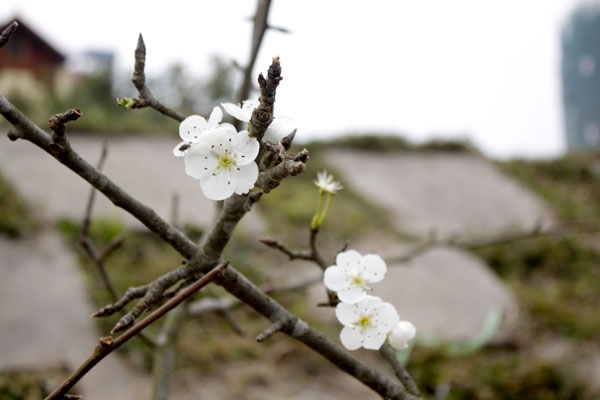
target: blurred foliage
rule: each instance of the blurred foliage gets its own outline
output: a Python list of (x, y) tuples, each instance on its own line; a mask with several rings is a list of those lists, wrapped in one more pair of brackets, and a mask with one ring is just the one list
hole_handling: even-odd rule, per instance
[(450, 140), (434, 139), (419, 144), (413, 143), (401, 135), (389, 133), (389, 134), (384, 133), (370, 134), (366, 133), (360, 134), (348, 134), (328, 140), (318, 140), (307, 143), (306, 147), (310, 149), (312, 153), (327, 149), (352, 149), (364, 151), (383, 152), (412, 151), (424, 152), (429, 151), (439, 151), (457, 153), (472, 153), (476, 154), (480, 153), (466, 140)]
[(70, 372), (63, 368), (50, 368), (42, 370), (34, 370), (0, 371), (0, 400), (41, 400), (47, 397), (50, 393), (64, 378)]
[(561, 364), (538, 361), (526, 350), (520, 352), (501, 350), (490, 350), (463, 357), (448, 356), (433, 349), (419, 348), (413, 352), (411, 364), (417, 366), (408, 369), (424, 393), (431, 394), (448, 391), (447, 400), (483, 399), (488, 400), (554, 399), (558, 400), (581, 399), (594, 399), (586, 391), (585, 387), (573, 376), (572, 365), (567, 363)]
[(14, 187), (1, 173), (0, 175), (0, 235), (4, 235), (13, 238), (19, 238), (33, 232), (39, 224), (34, 215), (32, 208), (23, 200)]
[[(137, 97), (137, 92), (131, 81), (131, 71), (122, 76), (110, 71), (101, 71), (80, 76), (68, 94), (59, 97), (50, 92), (39, 91), (34, 98), (18, 92), (5, 93), (6, 97), (40, 127), (47, 130), (49, 117), (56, 113), (63, 112), (71, 108), (79, 108), (82, 112), (82, 117), (68, 126), (70, 130), (76, 132), (99, 132), (105, 134), (172, 134), (178, 130), (178, 122), (164, 116), (158, 112), (149, 108), (128, 110), (118, 107), (117, 98), (128, 97)], [(186, 115), (197, 114), (208, 116), (213, 107), (224, 101), (230, 102), (234, 101), (234, 90), (236, 79), (236, 71), (231, 63), (215, 55), (210, 60), (210, 71), (206, 76), (200, 77), (193, 75), (189, 70), (178, 64), (170, 65), (162, 74), (155, 76), (147, 73), (147, 85), (158, 100), (165, 105)], [(10, 127), (3, 117), (0, 121), (0, 128)]]
[(535, 161), (525, 160), (515, 160), (498, 164), (504, 171), (513, 176), (532, 188), (543, 198), (553, 206), (560, 217), (568, 221), (585, 222), (599, 221), (600, 212), (600, 157), (594, 154), (577, 154), (573, 153), (561, 158), (556, 159)]
[[(449, 389), (448, 399), (595, 399), (600, 394), (591, 392), (578, 375), (588, 348), (597, 350), (600, 336), (600, 278), (598, 245), (593, 235), (576, 234), (563, 237), (530, 238), (502, 245), (485, 247), (476, 251), (513, 290), (521, 307), (520, 322), (514, 340), (503, 345), (460, 347), (415, 345), (407, 368), (427, 396)], [(384, 211), (359, 196), (337, 171), (327, 164), (321, 153), (322, 147), (312, 148), (307, 170), (303, 174), (285, 180), (279, 188), (263, 197), (257, 206), (267, 224), (270, 234), (291, 246), (307, 244), (309, 224), (317, 202), (316, 172), (326, 169), (346, 186), (333, 200), (333, 205), (320, 233), (319, 244), (326, 256), (332, 256), (347, 239), (356, 240), (369, 235), (397, 235)], [(295, 379), (314, 379), (315, 371), (325, 371), (329, 364), (282, 337), (257, 345), (251, 337), (265, 328), (265, 320), (241, 305), (232, 309), (226, 318), (213, 314), (202, 315), (186, 323), (178, 347), (177, 368), (222, 376), (224, 366), (233, 366), (244, 362), (278, 365), (284, 346), (286, 357), (294, 360)], [(571, 155), (562, 159), (541, 161), (514, 160), (497, 164), (505, 171), (511, 173), (546, 199), (559, 216), (585, 216), (587, 222), (598, 221), (599, 212), (594, 192), (597, 185), (593, 159)], [(131, 286), (147, 283), (164, 272), (176, 267), (181, 257), (150, 234), (130, 232), (123, 246), (107, 259), (107, 268), (120, 294)], [(269, 274), (294, 275), (294, 265), (288, 265), (285, 257), (259, 244), (253, 233), (239, 230), (224, 256), (258, 284), (269, 283)], [(339, 334), (339, 327), (321, 322), (302, 292), (279, 294), (276, 299), (331, 337)], [(122, 231), (117, 222), (95, 220), (92, 226), (93, 237), (100, 247)], [(110, 301), (92, 265), (82, 257), (95, 304), (99, 307)], [(151, 364), (150, 351), (138, 341), (133, 341), (124, 349), (132, 361), (146, 368)], [(544, 345), (557, 342), (570, 345), (569, 358), (547, 359), (538, 356)], [(62, 230), (74, 241), (77, 236), (77, 224), (62, 222)], [(211, 285), (197, 296), (223, 296), (222, 288)], [(100, 320), (102, 332), (108, 332), (117, 320), (117, 316)], [(251, 382), (267, 380), (257, 372), (240, 378)], [(238, 334), (228, 318), (233, 319), (250, 337)], [(153, 326), (148, 332), (155, 333), (157, 328)]]

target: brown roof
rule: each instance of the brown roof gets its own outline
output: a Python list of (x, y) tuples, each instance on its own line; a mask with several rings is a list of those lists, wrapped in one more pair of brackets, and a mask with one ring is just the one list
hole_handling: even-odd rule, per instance
[(28, 38), (30, 43), (33, 44), (37, 51), (43, 51), (52, 62), (58, 64), (65, 61), (65, 56), (62, 54), (41, 37), (19, 18), (14, 18), (7, 22), (0, 25), (0, 31), (4, 30), (7, 27), (14, 21), (15, 21), (19, 24), (9, 41), (20, 41), (23, 39)]

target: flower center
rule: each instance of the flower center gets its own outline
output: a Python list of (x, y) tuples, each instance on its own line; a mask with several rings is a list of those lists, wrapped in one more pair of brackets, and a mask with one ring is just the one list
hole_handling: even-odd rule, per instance
[(361, 274), (354, 276), (351, 281), (352, 284), (357, 286), (361, 287), (364, 285), (365, 281)]
[(367, 329), (368, 328), (372, 325), (371, 317), (368, 315), (361, 315), (357, 322), (354, 323), (363, 330)]
[(234, 158), (230, 157), (228, 153), (224, 154), (217, 157), (217, 170), (224, 169), (228, 171), (233, 167), (237, 165), (236, 161)]

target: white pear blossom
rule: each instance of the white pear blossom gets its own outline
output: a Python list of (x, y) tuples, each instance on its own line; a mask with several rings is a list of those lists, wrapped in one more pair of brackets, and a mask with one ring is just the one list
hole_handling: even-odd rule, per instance
[(317, 173), (317, 179), (314, 183), (319, 189), (321, 192), (325, 192), (334, 195), (339, 191), (343, 189), (343, 187), (338, 181), (334, 181), (334, 176), (328, 174), (326, 170)]
[(222, 124), (215, 129), (203, 132), (188, 150), (184, 160), (187, 174), (199, 180), (201, 188), (206, 197), (215, 200), (223, 200), (229, 197), (234, 193), (239, 194), (246, 194), (253, 188), (258, 176), (258, 167), (254, 161), (259, 151), (260, 146), (256, 138), (250, 136), (247, 131), (236, 132), (235, 128), (229, 124)]
[(367, 349), (376, 350), (382, 346), (388, 336), (388, 333), (399, 323), (399, 316), (394, 306), (388, 303), (384, 302), (378, 297), (368, 296), (359, 302), (354, 304), (344, 303), (339, 303), (336, 308), (336, 316), (340, 322), (344, 327), (340, 333), (340, 339), (343, 345), (349, 350), (355, 350), (363, 347)]
[(389, 332), (388, 336), (388, 340), (391, 346), (399, 350), (408, 348), (408, 342), (415, 337), (416, 333), (416, 328), (411, 322), (402, 320)]
[(220, 123), (223, 117), (223, 113), (219, 107), (215, 107), (211, 113), (211, 114), (207, 122), (204, 117), (197, 115), (192, 115), (183, 120), (180, 124), (179, 129), (179, 134), (182, 140), (173, 150), (173, 154), (177, 157), (184, 157), (191, 146), (199, 140), (200, 134), (215, 129), (220, 126)]
[(370, 289), (367, 284), (381, 281), (386, 273), (387, 267), (384, 261), (379, 255), (369, 254), (363, 256), (355, 250), (349, 250), (344, 252), (339, 253), (336, 258), (336, 265), (329, 266), (324, 273), (324, 282), (327, 288), (337, 293), (339, 300), (346, 303), (356, 303), (366, 298)]
[[(249, 99), (244, 101), (243, 101), (241, 106), (233, 103), (221, 103), (221, 105), (229, 115), (240, 121), (249, 123), (254, 109), (258, 107), (260, 103), (256, 100)], [(285, 123), (289, 122), (291, 118), (285, 118), (275, 117), (269, 126), (263, 138), (266, 141), (276, 143), (291, 131), (285, 128)]]

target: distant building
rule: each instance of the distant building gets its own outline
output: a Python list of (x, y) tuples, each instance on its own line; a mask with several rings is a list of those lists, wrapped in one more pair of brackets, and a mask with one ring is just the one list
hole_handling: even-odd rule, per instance
[(66, 93), (70, 87), (70, 80), (64, 68), (65, 56), (52, 46), (21, 20), (17, 18), (1, 24), (0, 29), (4, 29), (15, 19), (19, 25), (6, 45), (0, 49), (0, 93), (7, 95), (15, 95), (27, 100), (38, 100), (48, 94), (59, 95)]
[(600, 150), (600, 2), (588, 2), (580, 5), (574, 10), (562, 31), (562, 67), (563, 99), (566, 137), (569, 150)]

